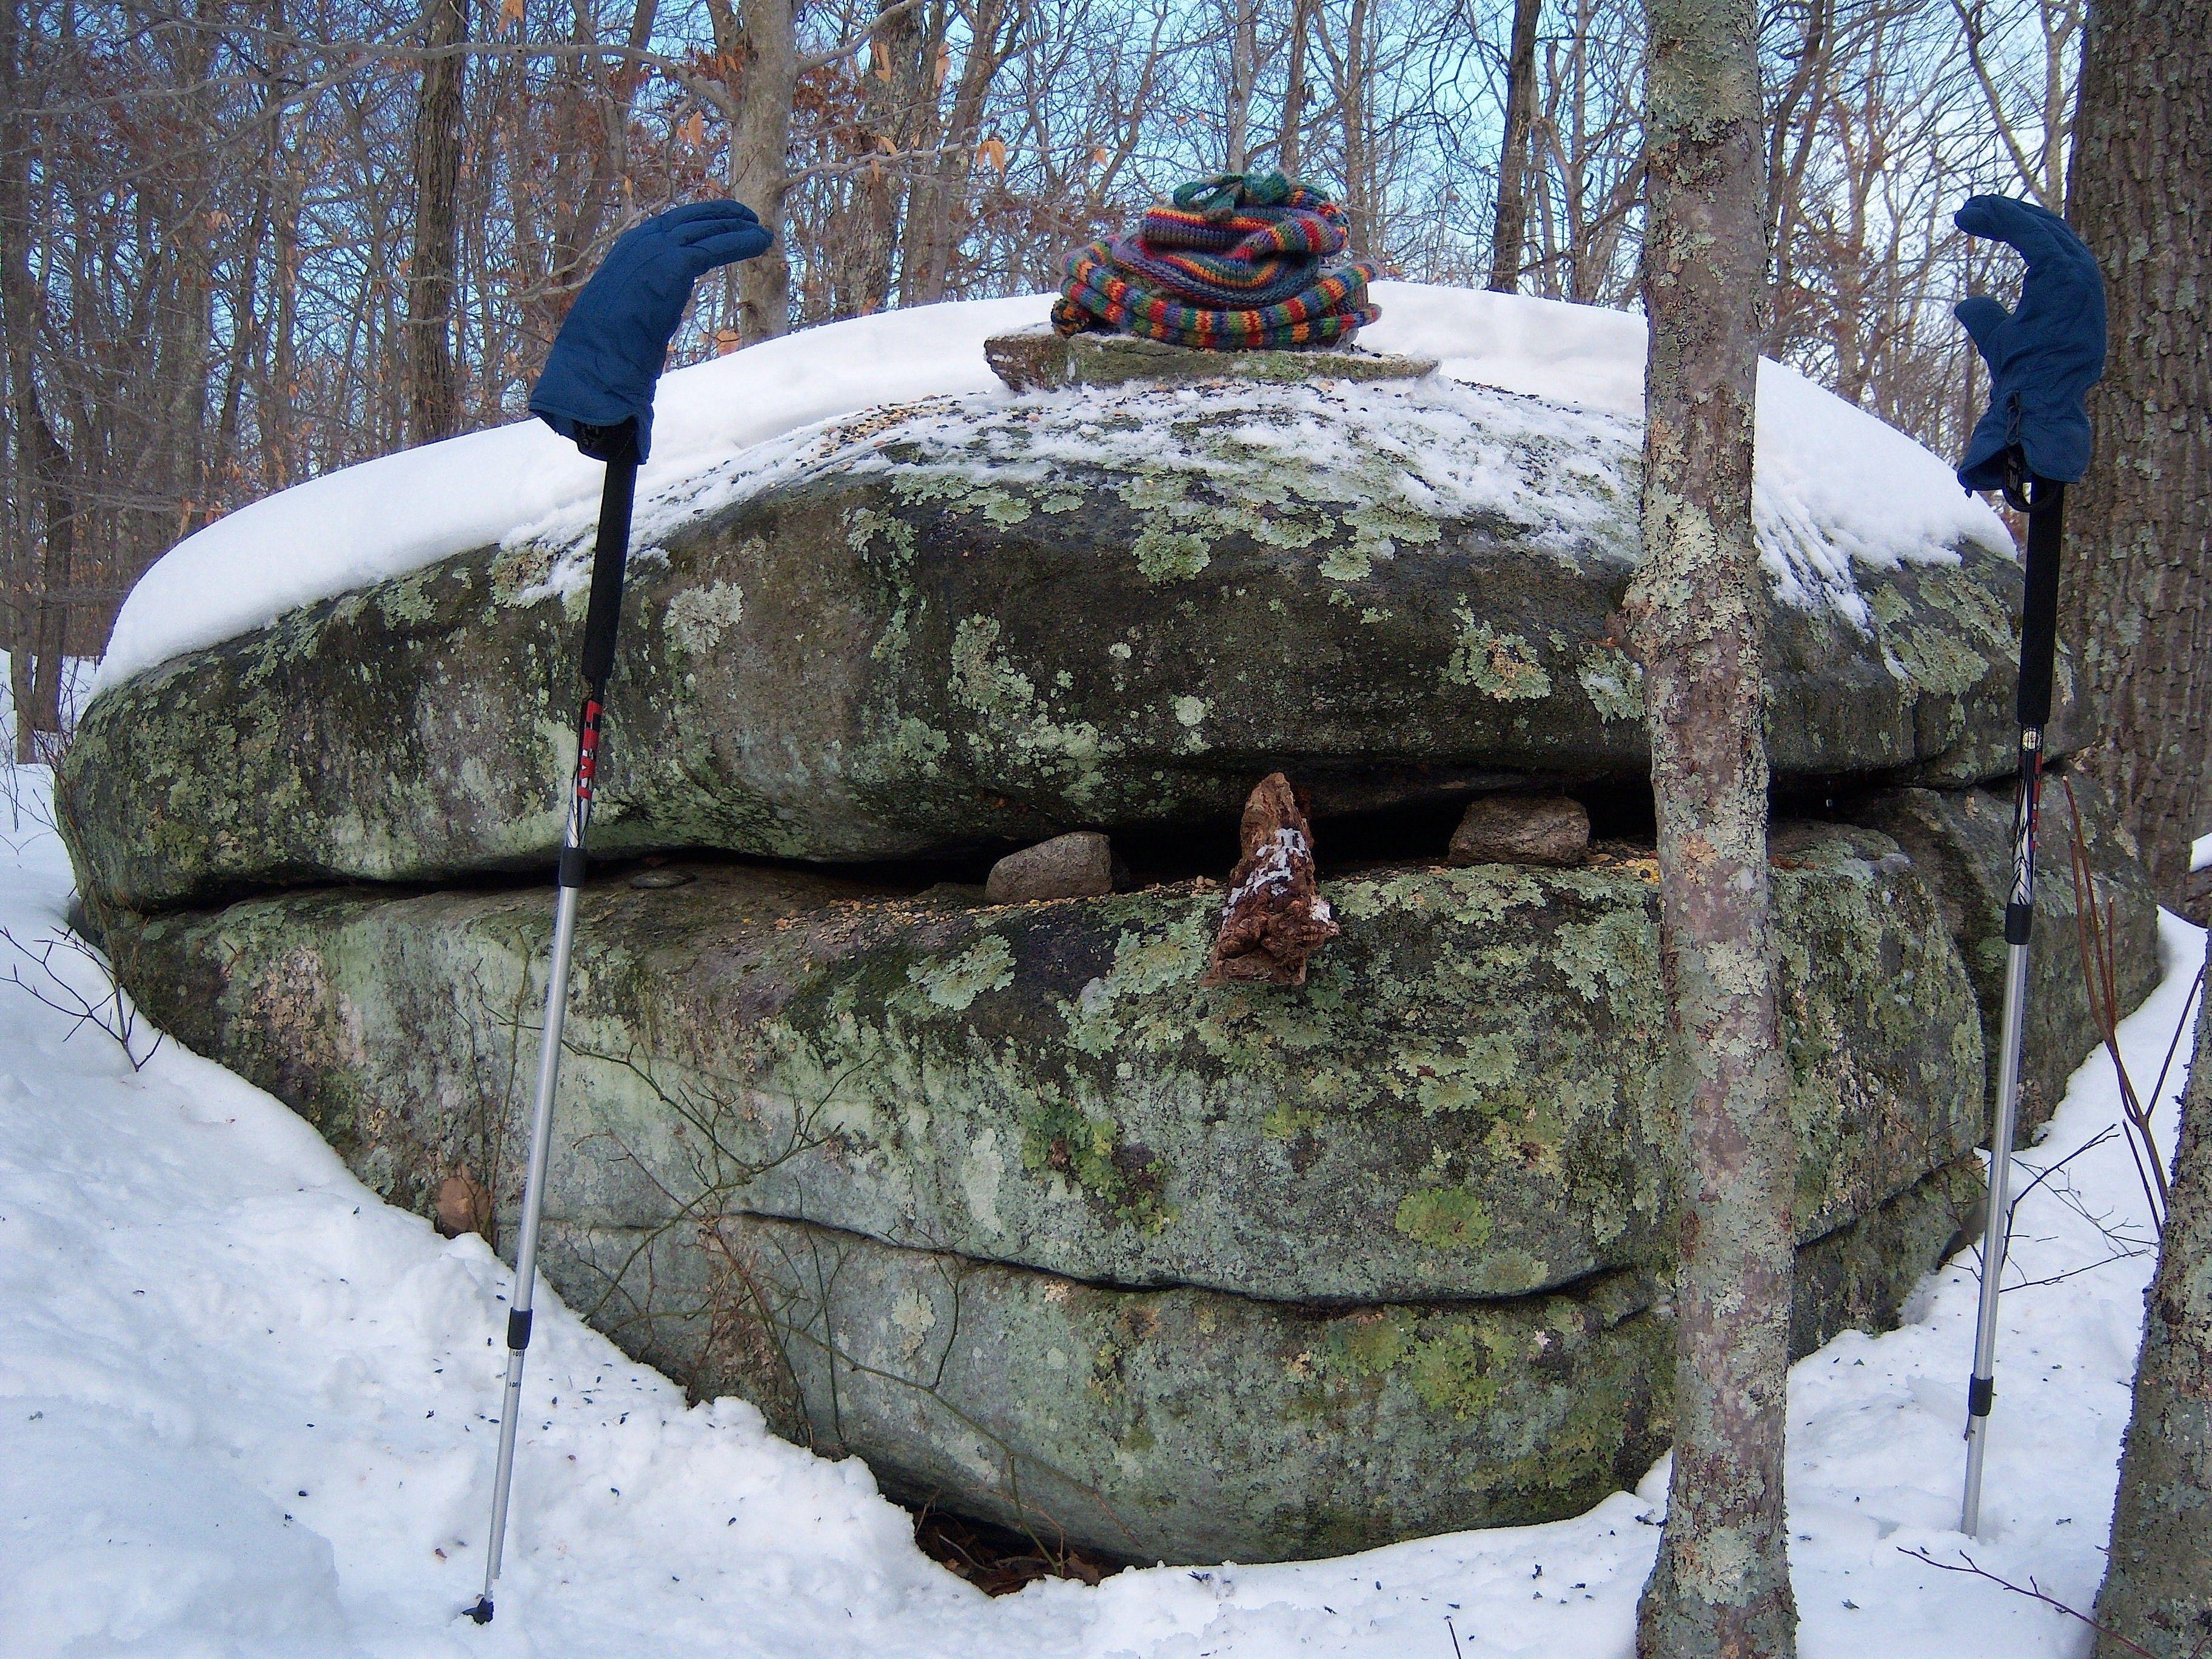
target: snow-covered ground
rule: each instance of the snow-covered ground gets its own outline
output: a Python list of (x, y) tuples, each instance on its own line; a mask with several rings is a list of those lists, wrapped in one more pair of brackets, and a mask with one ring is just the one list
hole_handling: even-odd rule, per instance
[[(603, 471), (537, 421), (525, 421), (369, 460), (252, 503), (189, 537), (149, 571), (125, 604), (99, 671), (98, 686), (112, 685), (167, 659), (262, 625), (284, 611), (490, 542), (589, 534)], [(894, 310), (811, 328), (664, 376), (657, 395), (653, 453), (637, 481), (638, 547), (647, 547), (669, 505), (695, 501), (703, 476), (738, 471), (764, 480), (793, 459), (792, 440), (818, 424), (878, 405), (945, 396), (995, 404), (1009, 396), (983, 359), (988, 337), (1045, 321), (1052, 296), (1037, 295)], [(1802, 606), (1832, 605), (1864, 626), (1853, 568), (1948, 559), (1964, 540), (2010, 553), (2014, 544), (1995, 512), (1960, 489), (1948, 462), (1794, 371), (1769, 361), (1759, 372), (1754, 513), (1762, 558), (1782, 599)], [(1641, 434), (1644, 321), (1629, 313), (1478, 290), (1393, 282), (1375, 286), (1382, 319), (1361, 333), (1362, 346), (1436, 358), (1446, 380), (1510, 392), (1604, 422), (1632, 454)], [(1422, 405), (1437, 392), (1418, 382), (1367, 389), (1370, 399)], [(1088, 393), (1030, 394), (1078, 403)]]
[[(1320, 1655), (1419, 1659), (1626, 1656), (1666, 1470), (1571, 1522), (1418, 1541), (1339, 1561), (1267, 1567), (1169, 1566), (990, 1601), (928, 1561), (860, 1464), (827, 1462), (767, 1436), (754, 1409), (733, 1400), (695, 1407), (550, 1301), (541, 1304), (500, 1616), (483, 1629), (459, 1617), (480, 1576), (507, 1276), (477, 1238), (442, 1242), (422, 1220), (380, 1204), (289, 1109), (226, 1071), (165, 1041), (140, 1072), (110, 1038), (0, 984), (0, 1654), (196, 1656), (944, 1656), (945, 1659)], [(2143, 1198), (2117, 1138), (2088, 1150), (2026, 1202), (2006, 1315), (1984, 1543), (1954, 1533), (1975, 1285), (1968, 1258), (1928, 1280), (1905, 1328), (1880, 1339), (1847, 1334), (1796, 1368), (1790, 1395), (1792, 1552), (1806, 1659), (2086, 1654), (2087, 1631), (2060, 1613), (1903, 1554), (1960, 1555), (2087, 1609), (2099, 1582), (2150, 1257), (2114, 1259), (2106, 1229), (2141, 1231)], [(52, 834), (0, 827), (0, 924), (26, 945), (59, 936), (70, 877)], [(2165, 984), (2123, 1030), (2132, 1072), (2148, 1087), (2174, 1028), (2205, 934), (2167, 917)], [(2033, 1166), (2047, 1167), (2116, 1121), (2116, 1086), (2102, 1054), (2082, 1068)], [(2181, 1077), (2171, 1075), (2159, 1116), (2170, 1145)], [(89, 966), (65, 968), (81, 990), (99, 990)]]

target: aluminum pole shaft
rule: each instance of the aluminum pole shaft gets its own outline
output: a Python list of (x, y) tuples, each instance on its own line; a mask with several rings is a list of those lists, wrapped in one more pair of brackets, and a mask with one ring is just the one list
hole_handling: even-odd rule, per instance
[(2017, 1127), (2019, 1085), (2028, 965), (2028, 946), (2021, 943), (2008, 947), (2002, 1011), (1998, 1099), (1992, 1133), (1987, 1209), (1982, 1253), (1983, 1266), (1967, 1433), (1968, 1449), (1960, 1529), (1971, 1536), (1978, 1534), (1996, 1346), (1999, 1299), (2008, 1239), (2012, 1146)]
[[(549, 1158), (562, 1040), (580, 889), (564, 886), (558, 890), (544, 1023), (534, 1095), (524, 1211), (517, 1254), (516, 1281), (510, 1310), (527, 1321), (532, 1308), (545, 1175)], [(510, 1344), (503, 1395), (483, 1595), (487, 1603), (501, 1567), (526, 1348)]]

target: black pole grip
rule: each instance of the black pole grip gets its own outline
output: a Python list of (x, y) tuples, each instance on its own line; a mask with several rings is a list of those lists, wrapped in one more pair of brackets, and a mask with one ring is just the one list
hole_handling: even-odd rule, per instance
[(626, 422), (612, 428), (587, 428), (591, 441), (578, 441), (585, 453), (605, 459), (606, 466), (586, 623), (581, 667), (582, 677), (596, 695), (603, 690), (613, 664), (629, 546), (637, 460), (635, 422)]
[(2048, 723), (2051, 708), (2065, 484), (2038, 477), (2033, 480), (2029, 512), (2017, 711), (2021, 726), (2039, 729)]

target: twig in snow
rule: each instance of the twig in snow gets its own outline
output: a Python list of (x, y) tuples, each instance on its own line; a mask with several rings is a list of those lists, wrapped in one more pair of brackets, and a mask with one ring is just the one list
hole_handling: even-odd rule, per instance
[[(2163, 1659), (2159, 1656), (2043, 1590), (2032, 1576), (2025, 1589), (1982, 1567), (1961, 1550), (1961, 1565), (1939, 1561), (1920, 1548), (1908, 1549), (1899, 1547), (1899, 1552), (1943, 1571), (1980, 1577), (2013, 1593), (2042, 1603), (2079, 1621), (2143, 1659)], [(2209, 1637), (2194, 1647), (2186, 1659), (2203, 1659)]]
[[(2066, 1155), (2040, 1170), (2022, 1161), (2020, 1167), (2033, 1171), (2033, 1177), (2013, 1195), (2007, 1206), (2005, 1232), (2007, 1267), (2016, 1273), (2020, 1272), (2014, 1250), (2021, 1205), (2038, 1188), (2049, 1184), (2051, 1196), (2097, 1231), (2107, 1243), (2107, 1256), (2042, 1279), (2017, 1278), (2002, 1287), (2006, 1291), (2057, 1284), (2081, 1273), (2148, 1254), (2155, 1243), (2142, 1241), (2111, 1224), (2108, 1218), (2091, 1212), (2069, 1179), (2059, 1179), (2070, 1164), (2121, 1133), (2117, 1127), (2109, 1126)], [(1977, 1262), (1980, 1260), (1979, 1245), (1974, 1247)]]
[[(92, 945), (71, 931), (26, 944), (4, 927), (0, 927), (0, 940), (20, 958), (10, 964), (0, 983), (19, 988), (43, 1006), (64, 1016), (72, 1023), (64, 1040), (88, 1024), (103, 1031), (118, 1043), (136, 1071), (143, 1069), (158, 1050), (164, 1035), (158, 1031), (142, 1055), (137, 1049), (137, 1010), (103, 957)], [(69, 974), (56, 966), (55, 952), (66, 950), (82, 958), (106, 988), (98, 997), (87, 997)]]

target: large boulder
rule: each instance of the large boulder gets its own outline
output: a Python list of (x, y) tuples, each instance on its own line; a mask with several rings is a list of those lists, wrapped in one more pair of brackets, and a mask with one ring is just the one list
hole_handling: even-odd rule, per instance
[[(1200, 987), (1220, 892), (1187, 887), (996, 908), (884, 897), (799, 872), (702, 865), (676, 887), (600, 882), (583, 897), (549, 1215), (585, 1224), (645, 1228), (741, 1209), (1117, 1285), (1191, 1285), (1270, 1299), (1368, 1301), (1526, 1295), (1664, 1257), (1668, 1149), (1654, 866), (1647, 859), (1581, 870), (1401, 868), (1330, 884), (1343, 935), (1315, 959), (1307, 987)], [(381, 1190), (418, 1210), (458, 1165), (483, 1173), (511, 1219), (550, 908), (538, 890), (394, 896), (356, 889), (272, 897), (116, 927), (110, 945), (126, 984), (162, 1027), (294, 1103)], [(1831, 1233), (1972, 1148), (1980, 1131), (1982, 1042), (1973, 997), (1929, 893), (1893, 843), (1868, 831), (1811, 826), (1783, 836), (1775, 871), (1802, 1237)]]
[[(753, 450), (643, 500), (593, 836), (603, 850), (705, 849), (817, 860), (887, 860), (1088, 829), (1231, 822), (1254, 777), (1280, 767), (1310, 787), (1323, 816), (1517, 777), (1638, 778), (1648, 768), (1638, 672), (1624, 649), (1620, 605), (1638, 553), (1634, 422), (1434, 377), (1408, 382), (1097, 388), (896, 407)], [(419, 882), (545, 864), (560, 838), (589, 529), (581, 519), (308, 606), (104, 690), (88, 708), (60, 779), (64, 830), (94, 907), (166, 908), (261, 886), (345, 878)], [(2011, 757), (2010, 665), (2021, 577), (2009, 554), (1969, 538), (1911, 556), (1842, 540), (1784, 501), (1760, 520), (1778, 595), (1765, 606), (1771, 758), (1784, 783), (1852, 776), (1960, 784), (2001, 772)], [(2056, 747), (2075, 720), (2064, 668)]]

